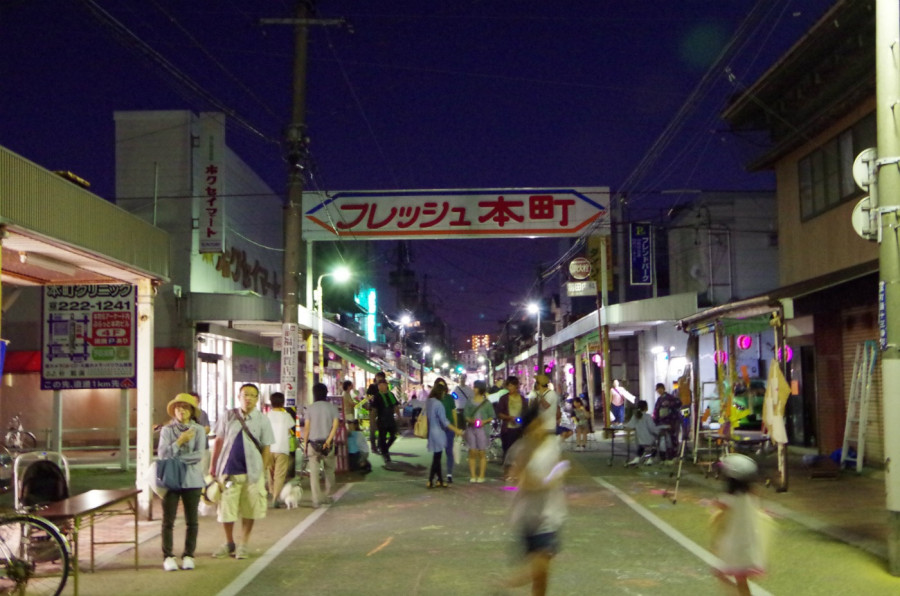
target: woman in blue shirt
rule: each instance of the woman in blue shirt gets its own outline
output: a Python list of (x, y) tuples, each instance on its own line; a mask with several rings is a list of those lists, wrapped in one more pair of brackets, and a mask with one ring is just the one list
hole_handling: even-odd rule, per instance
[(426, 401), (425, 413), (428, 423), (427, 449), (433, 456), (427, 488), (434, 488), (435, 486), (448, 487), (443, 480), (441, 468), (441, 456), (448, 444), (447, 439), (448, 430), (458, 435), (462, 434), (461, 430), (449, 422), (444, 406), (441, 400), (444, 395), (446, 386), (441, 386), (436, 382)]

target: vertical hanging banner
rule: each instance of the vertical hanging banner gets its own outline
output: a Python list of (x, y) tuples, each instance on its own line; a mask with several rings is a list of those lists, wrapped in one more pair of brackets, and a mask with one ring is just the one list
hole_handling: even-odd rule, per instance
[(631, 263), (630, 285), (652, 285), (654, 273), (653, 262), (653, 251), (652, 226), (648, 223), (637, 223), (629, 225), (629, 232)]
[(136, 382), (136, 304), (137, 292), (135, 285), (90, 285), (45, 286), (43, 290), (42, 323), (41, 390), (104, 388), (134, 389)]
[(200, 114), (199, 121), (198, 148), (195, 155), (194, 168), (194, 191), (198, 206), (199, 253), (224, 253), (224, 230), (225, 226), (224, 211), (224, 128), (216, 118), (217, 114), (205, 112)]
[(285, 405), (289, 407), (296, 407), (297, 403), (298, 341), (299, 325), (292, 323), (284, 323), (282, 329), (281, 356), (281, 390), (285, 397)]

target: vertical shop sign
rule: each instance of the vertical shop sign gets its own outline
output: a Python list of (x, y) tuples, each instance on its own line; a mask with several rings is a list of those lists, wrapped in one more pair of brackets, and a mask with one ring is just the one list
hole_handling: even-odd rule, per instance
[(648, 223), (630, 224), (629, 231), (631, 263), (630, 281), (631, 285), (653, 285), (653, 255), (652, 226)]
[(104, 388), (134, 388), (136, 381), (136, 285), (88, 285), (45, 286), (43, 292), (42, 315), (41, 390)]
[(281, 362), (281, 390), (284, 394), (285, 398), (285, 405), (289, 407), (295, 407), (297, 404), (297, 393), (298, 351), (298, 343), (299, 325), (292, 323), (284, 323), (282, 331)]
[(214, 113), (201, 113), (199, 119), (199, 147), (195, 164), (195, 195), (199, 203), (198, 228), (200, 253), (222, 253), (224, 249), (224, 167), (224, 129)]

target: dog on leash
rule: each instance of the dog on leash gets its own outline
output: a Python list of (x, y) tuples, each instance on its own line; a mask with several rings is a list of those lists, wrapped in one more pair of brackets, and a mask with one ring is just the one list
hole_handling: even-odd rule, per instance
[(284, 505), (288, 509), (299, 507), (302, 496), (302, 488), (299, 481), (293, 481), (284, 485), (279, 496), (280, 500)]

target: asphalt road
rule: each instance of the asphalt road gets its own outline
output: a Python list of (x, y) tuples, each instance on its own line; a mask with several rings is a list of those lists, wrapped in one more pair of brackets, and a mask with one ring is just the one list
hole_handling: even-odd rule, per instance
[[(273, 510), (254, 532), (252, 557), (245, 561), (215, 560), (207, 556), (221, 541), (221, 532), (213, 518), (203, 518), (196, 571), (162, 572), (157, 536), (141, 545), (141, 570), (130, 568), (130, 552), (106, 562), (96, 574), (83, 574), (81, 594), (206, 594), (419, 595), (495, 594), (494, 583), (520, 563), (507, 520), (512, 493), (499, 479), (499, 466), (489, 465), (487, 484), (470, 484), (465, 470), (456, 469), (457, 482), (449, 489), (426, 490), (424, 440), (404, 437), (396, 444), (392, 469), (381, 468), (379, 456), (372, 456), (377, 470), (366, 476), (344, 475), (335, 505), (319, 509)], [(670, 468), (655, 466), (638, 470), (606, 465), (608, 452), (568, 452), (573, 464), (567, 488), (569, 517), (563, 536), (563, 550), (552, 564), (549, 594), (631, 594), (699, 595), (728, 593), (710, 572), (711, 555), (707, 552), (709, 505), (720, 487), (695, 472), (682, 481), (675, 505), (670, 496), (675, 483)], [(887, 575), (883, 559), (778, 516), (768, 574), (753, 584), (754, 594), (900, 594), (900, 579)], [(524, 588), (509, 594), (527, 594)], [(176, 527), (176, 544), (182, 528)]]

